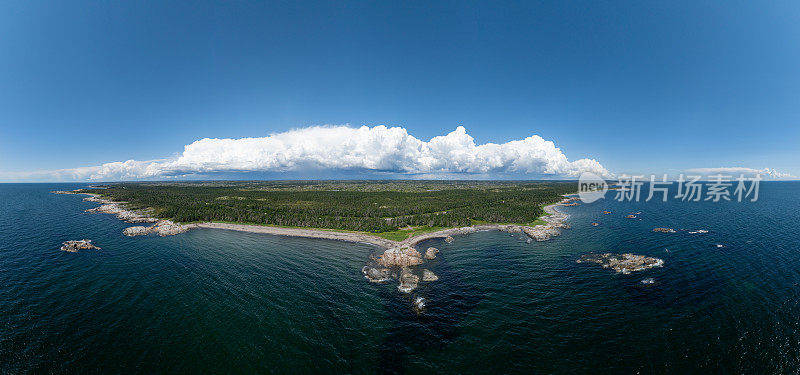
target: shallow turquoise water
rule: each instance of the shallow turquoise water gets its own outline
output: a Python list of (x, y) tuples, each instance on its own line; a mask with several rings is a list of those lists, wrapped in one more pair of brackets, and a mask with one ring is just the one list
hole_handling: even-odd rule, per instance
[[(360, 273), (373, 247), (333, 241), (281, 237), (217, 230), (197, 230), (173, 237), (124, 237), (120, 232), (128, 225), (109, 215), (81, 213), (94, 205), (74, 196), (48, 194), (53, 189), (73, 189), (81, 185), (7, 184), (0, 187), (0, 371), (71, 373), (233, 372), (420, 373), (426, 372), (597, 373), (679, 373), (709, 371), (744, 373), (797, 373), (800, 369), (800, 230), (800, 183), (764, 182), (759, 203), (622, 203), (609, 200), (565, 209), (574, 228), (549, 242), (529, 244), (508, 233), (484, 232), (458, 237), (451, 245), (435, 239), (419, 245), (439, 247), (439, 258), (427, 265), (441, 280), (421, 286), (412, 296), (398, 294), (394, 284), (369, 284)], [(625, 276), (574, 261), (589, 251), (631, 252), (664, 258), (665, 267)], [(63, 240), (90, 238), (103, 250), (68, 253), (57, 250)], [(652, 233), (654, 227), (712, 230), (704, 235)], [(428, 308), (419, 316), (412, 310), (411, 297), (421, 295), (428, 300)], [(640, 280), (652, 276), (658, 284), (644, 287)], [(625, 213), (641, 211), (639, 219), (624, 219)]]

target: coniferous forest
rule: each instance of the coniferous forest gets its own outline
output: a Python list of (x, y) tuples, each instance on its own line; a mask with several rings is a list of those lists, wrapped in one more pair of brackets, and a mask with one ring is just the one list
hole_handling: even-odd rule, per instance
[(542, 206), (561, 200), (561, 195), (577, 192), (577, 182), (437, 181), (260, 181), (256, 182), (235, 182), (123, 183), (98, 186), (84, 191), (100, 194), (116, 201), (125, 201), (135, 208), (152, 208), (156, 216), (181, 222), (220, 221), (283, 226), (309, 227), (372, 232), (387, 232), (409, 227), (449, 227), (466, 226), (478, 223), (507, 223), (530, 224), (543, 215)]

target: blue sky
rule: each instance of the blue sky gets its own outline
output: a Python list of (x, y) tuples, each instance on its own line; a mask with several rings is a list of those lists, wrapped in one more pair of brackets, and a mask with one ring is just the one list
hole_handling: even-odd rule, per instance
[[(3, 1), (0, 5), (0, 173), (0, 180), (47, 180), (46, 175), (16, 178), (30, 172), (90, 167), (113, 162), (180, 158), (186, 146), (205, 138), (262, 137), (317, 125), (333, 125), (402, 127), (411, 137), (425, 142), (464, 127), (477, 145), (521, 140), (534, 135), (552, 142), (571, 161), (593, 159), (612, 173), (657, 173), (720, 167), (768, 168), (800, 176), (800, 105), (800, 2), (669, 1), (425, 2), (79, 2)], [(449, 159), (445, 166), (424, 164), (411, 172), (476, 173), (481, 167)], [(336, 177), (323, 163), (309, 167), (311, 171), (283, 167), (266, 172), (289, 170), (313, 177), (315, 169)], [(510, 163), (482, 170), (489, 176), (507, 171)], [(375, 169), (382, 174), (391, 163), (381, 159)], [(438, 158), (451, 147), (420, 156)], [(169, 170), (172, 176), (188, 167), (184, 163)], [(529, 168), (531, 178), (551, 174)], [(552, 169), (559, 173), (575, 169), (571, 165)], [(353, 167), (373, 171), (367, 161)]]

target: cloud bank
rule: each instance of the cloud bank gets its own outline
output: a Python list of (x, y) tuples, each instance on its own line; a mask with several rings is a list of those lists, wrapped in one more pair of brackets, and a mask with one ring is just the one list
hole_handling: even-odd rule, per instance
[[(490, 143), (478, 145), (461, 125), (447, 135), (435, 137), (426, 142), (411, 135), (402, 127), (381, 127), (319, 126), (302, 128), (258, 138), (223, 139), (207, 138), (186, 145), (182, 153), (174, 158), (144, 161), (131, 160), (79, 168), (18, 174), (17, 179), (80, 180), (110, 181), (117, 180), (145, 180), (207, 176), (223, 173), (254, 172), (303, 172), (328, 171), (369, 173), (377, 176), (395, 176), (413, 178), (432, 178), (516, 176), (522, 178), (575, 178), (585, 171), (604, 176), (612, 176), (599, 162), (593, 159), (569, 160), (555, 144), (536, 135), (500, 144)], [(5, 174), (12, 179), (16, 176)]]
[(790, 174), (777, 171), (777, 170), (768, 168), (758, 169), (742, 167), (717, 167), (713, 168), (695, 168), (687, 170), (686, 173), (705, 176), (721, 174), (722, 175), (727, 175), (736, 176), (741, 175), (750, 176), (759, 175), (763, 178), (776, 179), (796, 179), (797, 177)]

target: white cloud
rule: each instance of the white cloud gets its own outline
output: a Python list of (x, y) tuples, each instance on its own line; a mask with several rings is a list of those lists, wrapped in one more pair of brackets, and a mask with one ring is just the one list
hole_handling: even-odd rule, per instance
[(570, 161), (555, 144), (536, 135), (500, 144), (489, 143), (478, 145), (462, 126), (446, 135), (434, 137), (428, 143), (411, 135), (402, 127), (381, 127), (317, 126), (298, 129), (259, 138), (226, 139), (206, 138), (185, 146), (183, 153), (174, 158), (145, 161), (131, 160), (73, 169), (12, 174), (5, 174), (6, 179), (71, 180), (131, 180), (172, 178), (222, 173), (241, 172), (356, 171), (385, 175), (390, 174), (413, 177), (448, 177), (454, 175), (470, 175), (491, 177), (501, 175), (511, 175), (541, 177), (578, 177), (583, 171), (605, 176), (612, 176), (600, 163), (593, 159)]
[(795, 179), (798, 178), (788, 173), (779, 172), (778, 170), (768, 168), (758, 169), (742, 167), (717, 167), (715, 168), (695, 168), (686, 170), (686, 173), (701, 175), (705, 176), (718, 174), (727, 175), (739, 175), (741, 174), (750, 176), (753, 175), (760, 175), (765, 178), (778, 179)]

